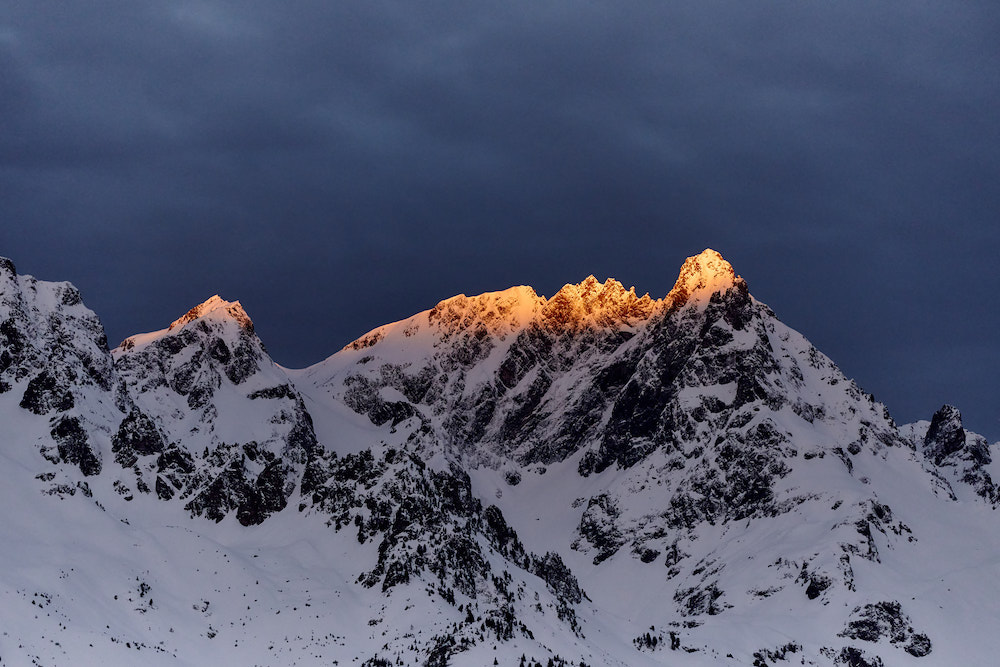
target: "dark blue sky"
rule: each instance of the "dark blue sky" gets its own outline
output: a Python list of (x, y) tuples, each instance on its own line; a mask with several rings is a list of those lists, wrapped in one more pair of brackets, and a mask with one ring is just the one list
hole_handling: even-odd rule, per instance
[(277, 362), (296, 367), (318, 361), (370, 328), (432, 306), (442, 298), (529, 283), (544, 295), (593, 273), (663, 296), (685, 257), (712, 246), (733, 263), (754, 292), (888, 406), (899, 422), (928, 417), (945, 401), (961, 407), (968, 427), (1000, 439), (1000, 7), (994, 0), (937, 2), (567, 2), (205, 1), (173, 2), (13, 0), (0, 4), (0, 252), (37, 277), (75, 282), (115, 342), (132, 333), (159, 328), (214, 293), (243, 302)]

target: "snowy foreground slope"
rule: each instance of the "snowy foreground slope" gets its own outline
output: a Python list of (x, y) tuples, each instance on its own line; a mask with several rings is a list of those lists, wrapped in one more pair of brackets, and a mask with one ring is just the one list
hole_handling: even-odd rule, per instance
[(528, 287), (448, 300), (411, 318), (374, 330), (314, 367), (293, 371), (274, 365), (240, 304), (213, 297), (160, 331), (131, 337), (110, 351), (99, 321), (72, 286), (19, 275), (11, 262), (0, 259), (0, 657), (2, 664), (495, 665), (548, 664), (597, 665), (991, 665), (1000, 651), (995, 600), (1000, 599), (1000, 533), (994, 445), (963, 429), (958, 411), (947, 405), (926, 422), (897, 427), (885, 410), (800, 335), (782, 324), (717, 253), (709, 250), (686, 261), (672, 290), (661, 300), (590, 278), (545, 299)]

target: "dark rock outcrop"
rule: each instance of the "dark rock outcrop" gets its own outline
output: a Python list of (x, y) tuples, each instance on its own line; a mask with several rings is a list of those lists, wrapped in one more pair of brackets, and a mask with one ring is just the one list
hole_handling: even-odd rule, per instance
[(965, 446), (966, 434), (962, 424), (961, 415), (957, 408), (946, 404), (934, 414), (924, 442), (925, 455), (933, 461), (936, 465), (940, 466), (946, 458), (962, 450)]
[(83, 427), (79, 418), (63, 416), (56, 419), (51, 431), (51, 437), (56, 444), (60, 459), (64, 462), (76, 465), (85, 476), (98, 475), (101, 470), (101, 462), (91, 445), (88, 435)]
[(135, 464), (139, 456), (146, 456), (161, 453), (165, 446), (164, 440), (151, 419), (137, 408), (135, 406), (122, 422), (112, 441), (112, 450), (115, 454), (116, 461), (123, 467), (130, 467)]
[(851, 615), (851, 619), (840, 636), (871, 642), (876, 642), (883, 638), (895, 645), (899, 645), (908, 653), (916, 657), (927, 656), (931, 651), (931, 642), (927, 635), (914, 631), (909, 617), (903, 613), (899, 602), (893, 601), (868, 604), (854, 609)]

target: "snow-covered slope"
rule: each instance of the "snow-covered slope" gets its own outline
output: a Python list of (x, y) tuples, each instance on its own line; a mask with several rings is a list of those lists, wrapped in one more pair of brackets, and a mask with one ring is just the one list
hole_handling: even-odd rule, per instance
[(242, 664), (557, 664), (592, 665), (725, 664), (990, 664), (1000, 645), (992, 630), (1000, 551), (991, 445), (963, 429), (958, 411), (947, 406), (928, 421), (897, 428), (888, 413), (800, 335), (780, 322), (718, 253), (708, 250), (685, 261), (672, 290), (660, 300), (591, 277), (546, 299), (527, 287), (447, 300), (411, 318), (376, 329), (314, 367), (294, 371), (274, 365), (240, 304), (213, 297), (160, 331), (131, 337), (109, 353), (99, 322), (70, 285), (35, 281), (3, 262), (0, 322), (0, 492), (9, 511), (0, 524), (0, 592), (4, 596), (0, 658), (38, 663), (205, 664), (207, 659)]

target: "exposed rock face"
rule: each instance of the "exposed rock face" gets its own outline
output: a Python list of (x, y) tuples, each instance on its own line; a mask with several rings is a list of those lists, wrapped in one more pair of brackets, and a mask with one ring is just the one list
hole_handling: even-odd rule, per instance
[[(594, 548), (595, 554), (593, 561), (595, 565), (615, 554), (626, 541), (616, 522), (621, 513), (613, 499), (609, 498), (605, 493), (589, 499), (587, 508), (581, 518), (578, 530), (581, 539)], [(572, 546), (578, 550), (584, 550), (579, 540)]]
[(962, 426), (961, 415), (957, 408), (946, 404), (934, 414), (923, 443), (925, 455), (933, 461), (935, 465), (941, 466), (946, 458), (962, 450), (966, 444), (966, 433)]
[(132, 467), (140, 456), (146, 456), (156, 454), (164, 450), (165, 443), (163, 438), (150, 418), (134, 407), (122, 422), (112, 441), (112, 450), (115, 454), (116, 461), (124, 468)]
[(90, 444), (87, 434), (77, 417), (62, 416), (56, 419), (50, 435), (56, 443), (60, 460), (66, 463), (78, 465), (82, 473), (87, 476), (99, 474), (101, 467), (101, 463)]
[[(676, 448), (701, 428), (701, 422), (722, 420), (752, 401), (767, 398), (767, 376), (778, 369), (760, 317), (755, 331), (747, 329), (753, 313), (753, 305), (745, 288), (733, 286), (720, 293), (701, 308), (694, 306), (686, 310), (672, 310), (651, 324), (635, 343), (634, 368), (623, 359), (615, 369), (621, 378), (628, 369), (630, 376), (623, 386), (609, 385), (615, 390), (610, 399), (610, 414), (596, 450), (591, 450), (581, 463), (581, 473), (601, 472), (613, 463), (627, 469), (656, 449), (667, 447)], [(713, 279), (689, 275), (672, 299), (672, 308), (685, 304), (703, 289), (696, 286)], [(704, 396), (693, 410), (684, 403), (684, 392), (708, 386), (727, 387), (721, 396)], [(737, 331), (751, 334), (737, 339)], [(688, 283), (695, 286), (691, 292), (686, 291)]]
[(75, 401), (71, 390), (65, 386), (54, 376), (43, 370), (30, 380), (21, 399), (20, 406), (39, 415), (44, 415), (54, 411), (64, 412), (74, 408)]
[(903, 613), (899, 602), (891, 601), (866, 604), (862, 607), (855, 608), (848, 623), (841, 636), (871, 642), (877, 642), (883, 638), (887, 639), (893, 644), (899, 646), (912, 656), (921, 657), (928, 655), (931, 651), (931, 643), (926, 634), (915, 632), (910, 619)]

